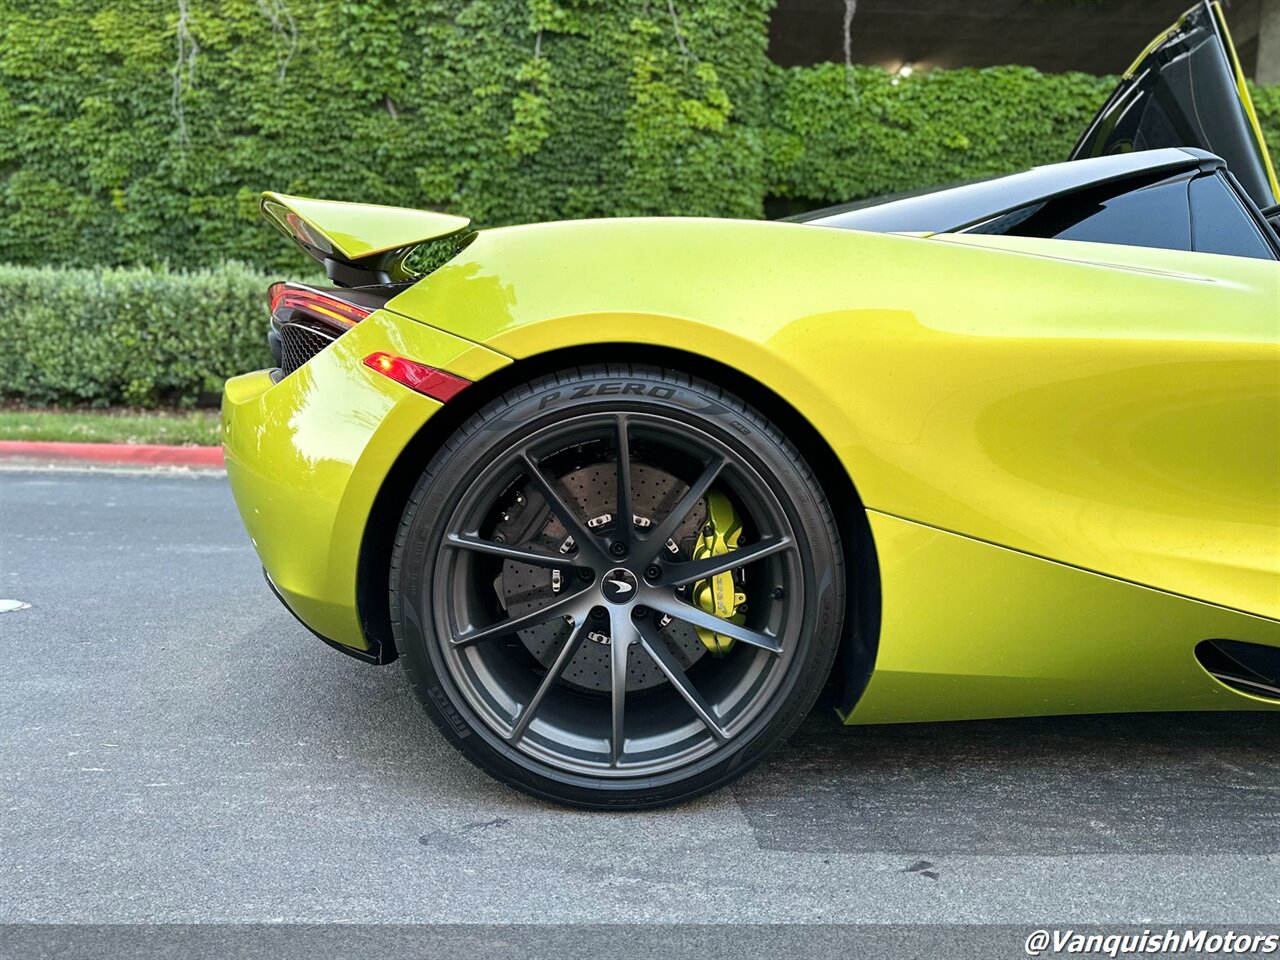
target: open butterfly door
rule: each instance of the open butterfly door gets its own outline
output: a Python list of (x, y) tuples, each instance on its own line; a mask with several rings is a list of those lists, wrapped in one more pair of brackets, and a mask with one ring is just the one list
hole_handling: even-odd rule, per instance
[(1202, 1), (1153, 41), (1128, 70), (1072, 151), (1071, 160), (1117, 153), (1171, 147), (1198, 147), (1221, 157), (1244, 190), (1261, 209), (1280, 202), (1280, 188), (1219, 2)]

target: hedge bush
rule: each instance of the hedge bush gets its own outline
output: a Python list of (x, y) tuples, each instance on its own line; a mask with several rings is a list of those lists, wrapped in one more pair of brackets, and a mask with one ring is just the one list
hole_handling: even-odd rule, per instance
[(5, 348), (0, 351), (0, 397), (37, 404), (56, 403), (92, 405), (189, 406), (214, 401), (228, 375), (272, 365), (265, 339), (267, 276), (239, 264), (225, 264), (215, 268), (184, 273), (144, 268), (71, 269), (0, 266), (0, 328), (5, 329)]

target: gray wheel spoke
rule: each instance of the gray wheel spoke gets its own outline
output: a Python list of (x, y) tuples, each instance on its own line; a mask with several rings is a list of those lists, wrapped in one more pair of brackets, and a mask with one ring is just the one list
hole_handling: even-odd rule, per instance
[(566, 668), (577, 652), (586, 636), (587, 617), (579, 617), (575, 623), (550, 668), (526, 706), (521, 710), (507, 739), (512, 742), (518, 741), (523, 735), (545, 697), (556, 684)]
[(702, 627), (749, 645), (758, 647), (773, 653), (781, 653), (781, 647), (777, 638), (771, 635), (756, 631), (720, 618), (699, 608), (672, 597), (648, 597), (645, 602), (650, 607), (696, 627)]
[(525, 471), (553, 513), (573, 538), (581, 553), (592, 553), (603, 556), (596, 536), (578, 516), (576, 510), (563, 499), (543, 472), (539, 464), (526, 452), (522, 451), (520, 457)]
[(621, 761), (624, 751), (626, 691), (628, 659), (631, 646), (638, 638), (638, 634), (631, 620), (629, 609), (615, 608), (611, 616), (610, 655), (611, 679), (611, 709), (610, 766), (617, 766)]
[(468, 534), (450, 534), (447, 539), (447, 545), (457, 548), (496, 556), (532, 565), (570, 569), (576, 565), (568, 556), (550, 554), (524, 547), (519, 547), (488, 540)]
[(662, 552), (665, 544), (673, 535), (697, 503), (704, 496), (727, 462), (722, 455), (715, 455), (705, 466), (702, 472), (663, 520), (654, 527), (646, 537), (646, 541)]
[(687, 584), (738, 568), (755, 561), (793, 547), (791, 539), (787, 537), (769, 537), (726, 553), (704, 559), (679, 563), (666, 563), (657, 584), (663, 586), (678, 586)]
[(558, 616), (572, 615), (581, 620), (590, 606), (583, 601), (583, 595), (589, 587), (574, 593), (561, 597), (550, 603), (522, 615), (506, 619), (495, 624), (471, 630), (455, 637), (451, 644), (456, 648), (511, 634), (519, 630), (542, 624)]
[(618, 451), (617, 458), (617, 492), (616, 519), (613, 526), (615, 540), (622, 543), (629, 549), (633, 538), (634, 526), (634, 516), (632, 502), (632, 485), (629, 440), (629, 423), (626, 415), (618, 415), (616, 422)]
[(640, 641), (643, 648), (655, 662), (671, 684), (685, 700), (716, 740), (723, 742), (729, 738), (711, 707), (700, 694), (678, 661), (671, 653), (662, 637), (654, 634), (650, 629), (640, 629)]

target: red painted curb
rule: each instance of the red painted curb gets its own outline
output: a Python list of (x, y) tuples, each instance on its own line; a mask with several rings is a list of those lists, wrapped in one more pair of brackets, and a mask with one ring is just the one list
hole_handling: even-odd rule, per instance
[(112, 464), (202, 467), (220, 467), (224, 465), (222, 446), (185, 446), (95, 443), (23, 441), (0, 441), (0, 460), (26, 460)]

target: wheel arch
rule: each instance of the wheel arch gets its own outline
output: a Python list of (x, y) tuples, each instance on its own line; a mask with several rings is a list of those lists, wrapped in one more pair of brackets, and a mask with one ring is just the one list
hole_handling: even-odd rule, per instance
[(880, 575), (875, 549), (864, 506), (852, 479), (826, 440), (794, 406), (760, 381), (732, 367), (696, 353), (668, 347), (618, 342), (556, 349), (515, 361), (474, 384), (429, 419), (402, 451), (386, 475), (369, 514), (360, 552), (356, 586), (357, 608), (367, 636), (382, 652), (381, 663), (396, 659), (388, 602), (389, 572), (395, 533), (408, 498), (426, 463), (466, 420), (507, 390), (542, 375), (570, 367), (611, 363), (647, 365), (676, 369), (728, 389), (761, 412), (791, 438), (817, 476), (832, 509), (840, 533), (848, 580), (849, 605), (833, 676), (839, 683), (839, 707), (844, 714), (852, 709), (869, 680), (874, 667), (880, 631)]

